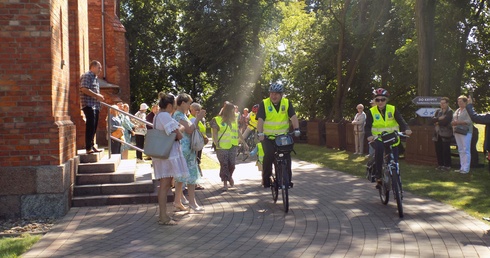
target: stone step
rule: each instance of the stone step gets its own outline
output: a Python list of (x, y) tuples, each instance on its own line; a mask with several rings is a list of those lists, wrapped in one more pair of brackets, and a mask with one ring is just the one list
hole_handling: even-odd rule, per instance
[[(157, 197), (157, 193), (152, 193), (127, 194), (111, 195), (86, 196), (73, 197), (72, 202), (73, 207), (95, 206), (118, 205), (139, 204), (158, 203)], [(167, 196), (167, 202), (173, 202), (173, 195), (171, 196)]]
[[(78, 155), (80, 159), (80, 163), (95, 163), (99, 161), (105, 157), (106, 153), (103, 151), (98, 153), (86, 154), (86, 152), (83, 148), (82, 150), (77, 150), (77, 155)], [(99, 148), (101, 150), (105, 150), (100, 148)]]
[[(115, 172), (117, 168), (118, 169), (119, 169), (121, 162), (121, 155), (119, 154), (112, 154), (111, 157), (112, 158), (104, 157), (97, 162), (93, 163), (80, 163), (78, 167), (78, 174), (91, 173), (89, 174), (98, 173), (106, 173)], [(123, 160), (126, 161), (130, 161), (134, 163), (132, 166), (134, 169), (135, 165), (135, 161), (133, 160)], [(127, 166), (131, 166), (131, 163), (125, 162), (124, 167)], [(86, 156), (94, 155), (96, 154), (90, 154)]]
[(155, 190), (155, 186), (152, 180), (145, 180), (147, 181), (142, 181), (127, 183), (100, 184), (82, 185), (78, 185), (74, 186), (74, 196), (105, 195), (129, 194), (148, 193), (153, 193)]
[[(86, 164), (79, 164), (79, 172), (76, 177), (76, 185), (89, 185), (100, 184), (123, 183), (128, 183), (135, 182), (136, 160), (120, 160), (120, 155), (112, 155), (112, 159), (108, 160), (101, 161), (95, 164), (92, 168), (96, 168), (94, 172), (88, 171), (80, 172), (81, 165), (88, 165)], [(116, 171), (101, 171), (99, 167), (95, 166), (105, 162), (114, 166), (115, 166), (116, 162), (118, 164), (117, 169), (113, 169)]]

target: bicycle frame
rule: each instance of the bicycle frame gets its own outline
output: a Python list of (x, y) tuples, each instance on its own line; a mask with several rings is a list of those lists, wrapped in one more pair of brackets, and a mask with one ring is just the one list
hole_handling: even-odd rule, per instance
[[(274, 204), (277, 200), (278, 196), (278, 189), (281, 189), (283, 200), (284, 211), (287, 213), (289, 209), (289, 198), (290, 178), (289, 174), (290, 170), (289, 160), (285, 157), (293, 151), (294, 142), (293, 144), (291, 137), (284, 146), (279, 146), (275, 138), (274, 137), (273, 143), (275, 148), (274, 151), (274, 168), (271, 175), (271, 187)], [(282, 137), (285, 135), (277, 135), (275, 137)]]
[[(399, 136), (406, 136), (397, 132), (393, 133), (384, 133), (381, 135), (376, 137), (376, 139), (381, 138), (384, 147), (384, 151), (382, 171), (383, 173), (381, 182), (378, 182), (377, 189), (378, 187), (380, 198), (382, 203), (386, 205), (389, 201), (389, 195), (390, 189), (393, 193), (393, 196), (397, 203), (397, 206), (400, 219), (403, 217), (403, 207), (402, 203), (403, 197), (403, 190), (400, 171), (399, 168), (399, 163), (395, 161), (392, 145), (398, 141), (399, 141)], [(372, 163), (368, 163), (368, 171), (375, 165)]]

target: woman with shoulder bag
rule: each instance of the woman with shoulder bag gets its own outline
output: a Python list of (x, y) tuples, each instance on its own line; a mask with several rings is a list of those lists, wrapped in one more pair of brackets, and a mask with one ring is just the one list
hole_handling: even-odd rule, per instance
[(216, 146), (216, 152), (218, 160), (220, 164), (220, 177), (223, 184), (223, 190), (228, 191), (228, 182), (230, 183), (230, 187), (234, 187), (233, 173), (235, 169), (238, 142), (241, 141), (248, 150), (248, 146), (239, 130), (238, 124), (235, 118), (236, 118), (234, 111), (234, 106), (231, 102), (226, 101), (222, 109), (222, 112), (211, 121), (212, 135), (213, 142)]
[(436, 169), (439, 170), (449, 171), (451, 168), (451, 157), (450, 148), (451, 140), (453, 135), (451, 123), (453, 116), (453, 110), (449, 106), (449, 98), (443, 96), (440, 101), (440, 109), (436, 111), (432, 121), (435, 126), (435, 130), (433, 140), (435, 144), (435, 149), (437, 158), (438, 166)]
[[(175, 98), (172, 94), (159, 93), (159, 104), (160, 110), (153, 120), (154, 129), (163, 130), (168, 136), (172, 133), (176, 133), (176, 141), (174, 142), (168, 159), (152, 158), (155, 179), (160, 180), (160, 187), (158, 193), (159, 215), (159, 224), (164, 225), (176, 225), (177, 223), (169, 216), (167, 214), (166, 203), (167, 205), (167, 194), (172, 184), (173, 178), (184, 178), (189, 177), (189, 172), (185, 158), (179, 141), (183, 136), (181, 132), (184, 128), (177, 121), (172, 118), (171, 114), (174, 108)], [(182, 183), (176, 186), (175, 199), (177, 200), (179, 192), (177, 189), (180, 186), (180, 194), (182, 194)]]
[(468, 100), (467, 96), (461, 95), (457, 101), (459, 108), (454, 112), (453, 117), (453, 121), (450, 123), (453, 127), (454, 136), (457, 144), (460, 161), (460, 169), (454, 171), (463, 174), (468, 174), (469, 172), (471, 160), (471, 150), (470, 152), (473, 125), (470, 117), (466, 109), (466, 107)]

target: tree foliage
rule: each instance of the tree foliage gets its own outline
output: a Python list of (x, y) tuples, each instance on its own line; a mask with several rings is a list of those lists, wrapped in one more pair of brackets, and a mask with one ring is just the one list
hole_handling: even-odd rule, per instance
[(354, 116), (357, 103), (369, 105), (373, 88), (386, 87), (392, 95), (390, 102), (395, 103), (407, 119), (414, 117), (416, 108), (410, 101), (418, 95), (448, 96), (455, 103), (456, 96), (467, 93), (468, 86), (473, 86), (478, 97), (477, 106), (481, 111), (490, 104), (488, 76), (490, 41), (488, 0), (445, 0), (439, 1), (409, 0), (135, 0), (121, 0), (121, 19), (126, 28), (130, 54), (130, 73), (133, 108), (143, 101), (152, 103), (158, 91), (185, 92), (204, 105), (211, 117), (216, 115), (225, 99), (241, 107), (250, 107), (267, 96), (268, 85), (272, 82), (282, 81), (286, 87), (288, 98), (292, 100), (300, 117), (306, 119), (325, 119), (337, 121)]

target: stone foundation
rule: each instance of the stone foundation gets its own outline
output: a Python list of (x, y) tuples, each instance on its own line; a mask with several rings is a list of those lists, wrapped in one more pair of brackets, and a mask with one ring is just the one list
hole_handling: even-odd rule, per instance
[(57, 218), (66, 214), (70, 208), (74, 181), (79, 162), (79, 156), (76, 157), (59, 166), (18, 167), (8, 167), (0, 168), (0, 219), (19, 218)]

